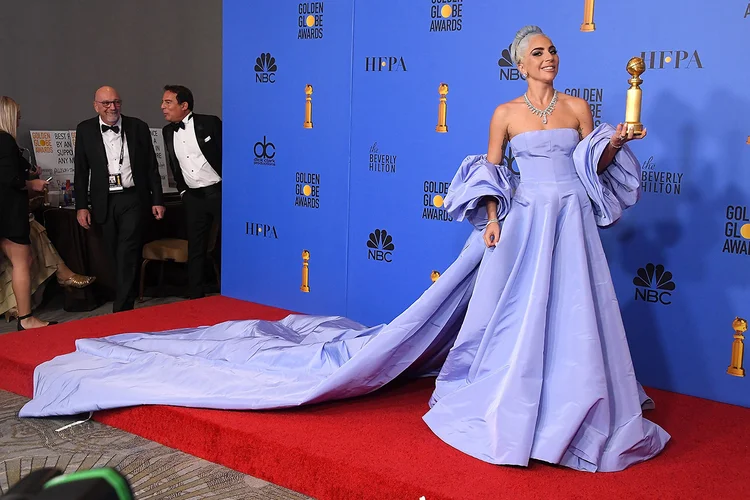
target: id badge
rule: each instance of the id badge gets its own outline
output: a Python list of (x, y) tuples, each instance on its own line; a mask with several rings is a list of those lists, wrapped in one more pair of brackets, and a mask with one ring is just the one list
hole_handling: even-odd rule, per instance
[(118, 192), (123, 190), (122, 177), (120, 173), (114, 174), (109, 175), (109, 192)]

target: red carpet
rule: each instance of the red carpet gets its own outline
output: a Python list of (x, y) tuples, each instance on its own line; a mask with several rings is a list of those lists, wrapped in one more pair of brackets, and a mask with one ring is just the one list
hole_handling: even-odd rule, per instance
[[(657, 390), (648, 390), (658, 407), (647, 414), (674, 436), (661, 456), (620, 473), (584, 473), (538, 463), (526, 468), (489, 465), (452, 449), (434, 436), (420, 418), (426, 411), (433, 382), (432, 378), (415, 382), (396, 384), (369, 396), (348, 401), (284, 411), (234, 412), (153, 406), (96, 413), (96, 420), (320, 499), (447, 499), (628, 498), (733, 499), (750, 498), (750, 409), (733, 406)], [(195, 326), (228, 320), (253, 318), (280, 319), (286, 311), (221, 297), (148, 308), (63, 324), (36, 331), (0, 335), (0, 388), (31, 397), (33, 369), (37, 364), (73, 349), (76, 337), (99, 337), (116, 333)]]

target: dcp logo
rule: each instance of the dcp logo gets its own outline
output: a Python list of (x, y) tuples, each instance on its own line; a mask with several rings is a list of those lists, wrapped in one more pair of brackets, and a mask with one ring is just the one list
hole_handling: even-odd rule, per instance
[(264, 136), (263, 140), (255, 143), (253, 150), (255, 158), (254, 160), (254, 164), (259, 165), (264, 165), (275, 166), (275, 161), (276, 149), (274, 144), (268, 141), (266, 136)]

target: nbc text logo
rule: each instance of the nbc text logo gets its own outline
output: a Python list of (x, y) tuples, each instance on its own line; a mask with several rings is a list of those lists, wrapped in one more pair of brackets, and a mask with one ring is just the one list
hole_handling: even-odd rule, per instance
[(453, 220), (444, 207), (444, 200), (445, 196), (448, 192), (450, 186), (450, 182), (429, 181), (424, 181), (423, 188), (423, 207), (422, 218), (425, 219), (447, 222), (452, 222)]
[(462, 14), (463, 0), (431, 0), (430, 15), (431, 20), (430, 27), (430, 32), (450, 32), (461, 31), (462, 27)]
[(726, 221), (724, 230), (724, 234), (726, 238), (722, 251), (726, 253), (750, 255), (748, 247), (748, 240), (750, 240), (750, 218), (748, 218), (748, 210), (747, 206), (735, 205), (726, 206)]
[(633, 282), (636, 287), (635, 294), (635, 300), (642, 300), (649, 303), (660, 303), (664, 305), (671, 305), (671, 291), (675, 291), (675, 284), (672, 280), (673, 277), (671, 272), (665, 270), (664, 265), (656, 265), (649, 263), (643, 268), (639, 268)]
[(670, 68), (675, 69), (702, 69), (703, 67), (700, 57), (697, 50), (691, 52), (680, 50), (669, 50), (667, 51), (645, 51), (641, 53), (641, 57), (644, 61), (647, 69), (666, 69)]
[(251, 222), (246, 222), (246, 235), (249, 235), (274, 239), (278, 239), (277, 232), (275, 226), (266, 224)]
[(298, 39), (323, 39), (323, 24), (324, 2), (319, 2), (311, 2), (299, 3), (298, 8)]
[(498, 61), (498, 66), (500, 67), (499, 80), (509, 80), (513, 81), (521, 79), (521, 80), (525, 80), (522, 76), (519, 70), (515, 68), (510, 53), (510, 46), (502, 51), (501, 57)]
[(320, 174), (301, 172), (296, 172), (296, 187), (295, 191), (296, 195), (295, 202), (295, 206), (300, 207), (315, 209), (319, 208), (320, 184)]
[(592, 115), (594, 122), (594, 126), (599, 126), (602, 122), (602, 114), (603, 92), (603, 88), (566, 88), (563, 93), (573, 96), (581, 98), (587, 101), (591, 110)]
[(392, 262), (392, 253), (395, 247), (394, 246), (392, 236), (388, 234), (386, 230), (376, 229), (374, 232), (370, 233), (367, 243), (368, 251), (368, 259), (378, 261)]
[(680, 195), (681, 191), (681, 182), (684, 174), (665, 171), (658, 171), (654, 162), (654, 157), (652, 156), (642, 164), (641, 178), (642, 192), (671, 195)]
[(275, 83), (275, 72), (277, 71), (277, 67), (275, 59), (270, 53), (263, 53), (256, 59), (256, 63), (254, 67), (256, 74), (256, 83)]
[(263, 165), (274, 166), (276, 165), (275, 158), (276, 150), (275, 145), (267, 140), (266, 136), (264, 136), (262, 142), (260, 141), (255, 143), (253, 150), (255, 156), (254, 161), (254, 165)]
[(366, 57), (366, 72), (384, 72), (382, 71), (390, 72), (407, 71), (406, 65), (403, 57), (389, 56), (387, 57)]
[(396, 173), (396, 161), (397, 155), (383, 154), (381, 155), (376, 141), (370, 148), (369, 155), (369, 169), (371, 172)]

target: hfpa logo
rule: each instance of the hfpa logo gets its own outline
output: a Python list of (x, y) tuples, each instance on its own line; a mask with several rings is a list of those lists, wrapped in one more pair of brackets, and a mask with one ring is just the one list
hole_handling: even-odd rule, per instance
[(672, 280), (673, 276), (671, 272), (665, 270), (664, 265), (656, 265), (649, 263), (643, 268), (639, 268), (633, 282), (636, 287), (635, 294), (635, 300), (640, 300), (651, 303), (659, 303), (665, 305), (671, 305), (671, 292), (675, 290), (675, 284)]

